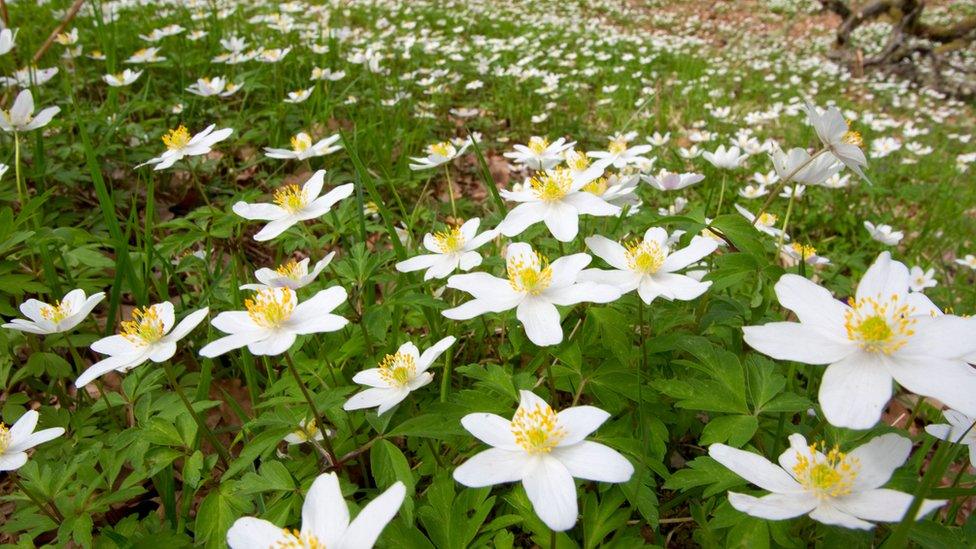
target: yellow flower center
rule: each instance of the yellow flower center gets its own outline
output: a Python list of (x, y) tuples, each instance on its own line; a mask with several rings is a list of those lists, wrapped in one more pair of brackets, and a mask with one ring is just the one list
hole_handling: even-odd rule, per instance
[(541, 154), (547, 149), (549, 145), (549, 141), (544, 137), (534, 136), (530, 138), (528, 143), (528, 147), (531, 151), (537, 155)]
[(514, 291), (527, 293), (531, 295), (538, 295), (551, 285), (552, 269), (545, 257), (537, 253), (533, 253), (527, 257), (510, 257), (507, 261), (507, 273), (510, 284)]
[(184, 125), (180, 125), (177, 129), (172, 129), (162, 137), (162, 140), (169, 150), (179, 150), (185, 147), (191, 139), (188, 130)]
[(318, 433), (317, 425), (314, 419), (307, 421), (304, 426), (300, 426), (293, 434), (303, 441), (308, 441), (313, 439)]
[(441, 142), (429, 146), (428, 150), (430, 154), (446, 158), (453, 157), (456, 151), (455, 147), (448, 142)]
[(43, 318), (55, 324), (58, 324), (71, 315), (71, 308), (69, 303), (65, 303), (57, 300), (54, 305), (45, 305), (40, 308), (40, 313)]
[(132, 57), (134, 58), (138, 58), (142, 57), (146, 55), (148, 51), (149, 50), (145, 48), (137, 50)]
[(898, 303), (898, 295), (893, 295), (888, 299), (880, 302), (874, 298), (865, 298), (855, 301), (852, 297), (848, 302), (851, 308), (845, 312), (845, 327), (849, 339), (858, 343), (863, 350), (870, 352), (879, 352), (889, 355), (902, 348), (915, 333), (913, 327), (917, 320), (911, 317), (915, 310), (911, 305)]
[(245, 300), (244, 305), (251, 320), (257, 325), (264, 328), (276, 328), (289, 319), (296, 305), (293, 296), (293, 292), (286, 289), (264, 289), (257, 292), (254, 297)]
[(557, 170), (546, 172), (529, 180), (529, 185), (534, 193), (540, 200), (547, 201), (556, 201), (560, 200), (570, 192), (573, 182), (573, 178), (570, 172), (564, 169), (557, 169)]
[(583, 190), (597, 196), (602, 196), (606, 191), (608, 187), (608, 182), (605, 177), (601, 177), (587, 184), (583, 188)]
[(406, 353), (387, 354), (379, 365), (379, 376), (392, 387), (404, 387), (416, 376), (416, 364), (413, 356)]
[(275, 269), (275, 272), (282, 276), (295, 280), (300, 279), (304, 274), (299, 263), (293, 260), (281, 265)]
[[(809, 453), (805, 454), (801, 452), (796, 453), (797, 462), (793, 469), (794, 475), (803, 487), (817, 495), (820, 499), (843, 496), (851, 493), (853, 484), (860, 468), (860, 462), (855, 458), (850, 458), (836, 446), (822, 457), (817, 455), (817, 444), (809, 445)], [(821, 449), (825, 449), (825, 443), (820, 443)]]
[(806, 259), (812, 257), (816, 255), (816, 250), (813, 246), (796, 243), (795, 242), (791, 244), (791, 247), (796, 254), (802, 259)]
[(566, 433), (559, 425), (558, 416), (548, 404), (537, 404), (533, 409), (519, 408), (516, 412), (511, 422), (511, 430), (518, 445), (530, 454), (548, 454), (565, 437)]
[(278, 541), (268, 549), (325, 549), (325, 544), (318, 539), (313, 533), (307, 533), (303, 535), (298, 529), (282, 529), (283, 534), (283, 538)]
[(757, 223), (767, 227), (771, 227), (775, 225), (779, 217), (771, 213), (765, 212), (759, 216)]
[(461, 232), (459, 227), (455, 226), (446, 231), (436, 232), (433, 235), (438, 247), (442, 253), (451, 253), (462, 249), (465, 243), (465, 238)]
[(657, 272), (662, 265), (666, 257), (666, 248), (662, 248), (656, 241), (635, 241), (626, 246), (626, 257), (629, 269), (645, 274), (652, 274)]
[(841, 139), (843, 143), (857, 146), (858, 147), (863, 147), (863, 140), (860, 132), (853, 130), (847, 130), (843, 135)]
[(5, 452), (12, 442), (8, 427), (2, 422), (0, 422), (0, 456)]
[(622, 153), (627, 150), (628, 146), (628, 142), (622, 138), (618, 138), (610, 141), (608, 148), (609, 152), (613, 154), (618, 154)]
[(148, 345), (158, 341), (164, 336), (164, 326), (162, 321), (159, 317), (155, 306), (141, 308), (136, 308), (132, 313), (131, 320), (121, 322), (122, 331), (121, 335), (136, 345)]
[(307, 204), (307, 197), (302, 187), (293, 184), (283, 186), (276, 190), (273, 199), (274, 203), (289, 212), (294, 213), (304, 208)]
[(571, 150), (566, 153), (565, 158), (567, 164), (571, 170), (578, 171), (582, 171), (588, 168), (590, 163), (589, 158), (583, 153), (573, 150)]
[(294, 152), (299, 153), (303, 152), (310, 148), (312, 144), (311, 138), (308, 134), (304, 133), (299, 133), (291, 138), (291, 145)]

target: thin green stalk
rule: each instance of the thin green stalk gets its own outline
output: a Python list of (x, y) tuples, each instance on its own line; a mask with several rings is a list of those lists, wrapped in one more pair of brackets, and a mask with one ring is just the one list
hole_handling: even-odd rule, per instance
[(334, 467), (341, 470), (342, 464), (338, 461), (330, 440), (326, 433), (326, 424), (321, 416), (307, 387), (294, 364), (293, 360), (289, 352), (284, 352), (287, 366), (299, 387), (310, 409), (318, 427), (323, 433), (323, 444), (330, 463)]
[(453, 348), (449, 348), (445, 354), (445, 359), (444, 370), (442, 375), (440, 391), (440, 402), (446, 402), (450, 389), (450, 384), (452, 371), (453, 355)]
[(14, 133), (15, 149), (15, 176), (18, 195), (18, 199), (22, 208), (26, 205), (26, 189), (23, 188), (21, 176), (20, 149), (19, 133), (15, 131)]
[(727, 180), (727, 174), (724, 170), (721, 184), (719, 196), (718, 203), (715, 214), (715, 218), (719, 216), (721, 212), (724, 200), (724, 195), (726, 190)]
[(43, 512), (57, 524), (62, 523), (65, 519), (53, 502), (48, 502), (46, 503), (26, 488), (18, 475), (14, 474), (11, 476), (13, 476), (15, 483), (22, 492)]
[[(781, 230), (781, 234), (778, 236), (777, 247), (777, 253), (782, 249), (785, 239), (787, 230), (791, 215), (796, 194), (796, 188), (794, 187), (790, 195), (786, 212)], [(801, 257), (800, 262), (802, 263), (805, 261), (802, 250), (801, 251)]]
[(224, 447), (211, 430), (193, 408), (191, 403), (180, 385), (169, 361), (163, 361), (163, 367), (171, 385), (196, 423), (199, 429), (207, 438), (214, 447), (218, 454), (218, 456), (225, 469), (229, 468), (231, 457), (227, 449)]
[(445, 163), (445, 172), (452, 213), (452, 217), (457, 218), (457, 212), (455, 198), (453, 188), (453, 183), (450, 174), (450, 170), (449, 163)]

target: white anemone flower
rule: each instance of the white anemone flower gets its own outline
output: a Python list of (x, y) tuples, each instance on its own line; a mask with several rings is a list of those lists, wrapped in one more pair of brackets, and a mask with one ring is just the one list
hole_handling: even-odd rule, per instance
[(758, 222), (756, 216), (744, 207), (738, 204), (734, 204), (736, 210), (751, 223), (759, 231), (765, 234), (778, 238), (782, 235), (784, 240), (790, 240), (790, 236), (783, 233), (782, 229), (776, 227), (778, 216), (764, 211), (759, 217)]
[(406, 495), (404, 483), (396, 482), (362, 509), (354, 520), (350, 521), (348, 505), (343, 498), (338, 478), (335, 473), (326, 473), (317, 477), (308, 491), (302, 509), (302, 525), (300, 530), (279, 527), (269, 521), (252, 517), (243, 517), (235, 521), (227, 533), (227, 543), (231, 549), (267, 549), (271, 547), (294, 547), (340, 549), (368, 549), (373, 547), (381, 532), (397, 513)]
[(822, 113), (813, 103), (806, 102), (806, 111), (810, 122), (824, 146), (830, 153), (862, 178), (866, 179), (862, 169), (866, 164), (866, 158), (861, 148), (863, 141), (860, 134), (855, 131), (849, 130), (847, 123), (839, 109), (832, 106)]
[(718, 245), (713, 239), (695, 235), (686, 248), (672, 250), (668, 242), (669, 238), (666, 229), (653, 227), (646, 231), (642, 240), (636, 240), (626, 246), (599, 235), (591, 236), (585, 239), (588, 249), (612, 266), (613, 270), (585, 269), (578, 279), (614, 286), (624, 293), (636, 290), (644, 303), (649, 304), (658, 296), (668, 300), (692, 300), (703, 294), (711, 284), (676, 272), (697, 262), (714, 251)]
[(14, 48), (17, 29), (3, 28), (5, 29), (0, 30), (0, 56), (10, 52)]
[(377, 414), (382, 415), (404, 400), (411, 392), (429, 384), (433, 379), (433, 374), (427, 371), (436, 359), (456, 342), (455, 337), (449, 336), (442, 339), (421, 354), (416, 345), (411, 342), (403, 343), (394, 354), (387, 354), (376, 368), (367, 369), (357, 373), (353, 378), (354, 382), (369, 387), (347, 399), (342, 408), (348, 411), (377, 407)]
[(287, 93), (288, 97), (282, 101), (286, 103), (297, 104), (305, 102), (311, 95), (314, 90), (314, 86), (309, 88), (296, 90), (297, 91), (291, 91)]
[(976, 255), (968, 254), (964, 257), (955, 259), (954, 262), (959, 265), (967, 267), (972, 270), (976, 271)]
[(228, 335), (209, 343), (199, 351), (202, 356), (212, 358), (245, 346), (254, 355), (279, 355), (287, 351), (295, 343), (297, 336), (341, 330), (348, 322), (346, 318), (330, 313), (347, 299), (347, 290), (337, 285), (317, 293), (306, 301), (299, 304), (294, 290), (287, 288), (269, 288), (260, 290), (251, 298), (244, 300), (245, 311), (226, 311), (219, 314), (212, 320), (212, 325)]
[(42, 69), (30, 66), (31, 67), (24, 67), (15, 71), (11, 77), (0, 77), (0, 83), (9, 86), (18, 86), (25, 89), (35, 86), (40, 86), (46, 83), (59, 73), (59, 69), (56, 67)]
[(294, 291), (306, 286), (315, 280), (322, 271), (328, 266), (336, 253), (332, 252), (315, 264), (311, 271), (309, 271), (310, 257), (297, 261), (291, 260), (274, 269), (262, 268), (255, 271), (255, 277), (260, 284), (244, 284), (239, 287), (243, 290), (261, 290), (267, 288), (290, 288)]
[(822, 154), (812, 159), (810, 154), (802, 148), (794, 148), (787, 152), (777, 149), (771, 155), (771, 159), (778, 178), (782, 180), (789, 176), (791, 181), (807, 185), (825, 185), (825, 182), (839, 172), (845, 166), (836, 160), (832, 155)]
[(602, 170), (612, 166), (617, 169), (621, 169), (629, 165), (652, 161), (642, 155), (652, 150), (653, 146), (648, 144), (644, 145), (629, 146), (628, 140), (623, 137), (618, 137), (610, 140), (607, 151), (588, 151), (586, 155), (597, 160), (593, 161), (593, 166)]
[(25, 413), (12, 425), (8, 428), (4, 423), (0, 422), (0, 471), (14, 471), (26, 464), (28, 457), (27, 451), (36, 446), (54, 439), (64, 434), (65, 430), (60, 427), (46, 429), (34, 432), (39, 419), (39, 413), (34, 410), (30, 410)]
[(167, 59), (159, 55), (161, 48), (157, 47), (150, 47), (138, 50), (129, 57), (125, 62), (131, 64), (141, 64), (165, 61)]
[(199, 96), (206, 97), (216, 96), (223, 97), (228, 97), (240, 90), (242, 86), (239, 84), (228, 82), (224, 77), (204, 78), (197, 79), (197, 81), (186, 88), (189, 92)]
[(426, 269), (424, 280), (446, 277), (457, 269), (467, 271), (482, 264), (482, 257), (476, 250), (483, 245), (497, 236), (497, 231), (491, 230), (478, 234), (480, 219), (474, 218), (461, 225), (452, 227), (445, 231), (424, 234), (423, 245), (431, 254), (421, 254), (397, 263), (394, 267), (401, 272), (409, 272)]
[(909, 273), (910, 279), (910, 290), (914, 292), (922, 292), (928, 288), (934, 287), (939, 283), (934, 279), (935, 269), (930, 267), (927, 271), (918, 266), (912, 266)]
[(666, 191), (679, 190), (704, 180), (704, 175), (693, 173), (673, 173), (664, 171), (656, 176), (650, 175), (642, 175), (642, 180), (659, 190)]
[(516, 163), (534, 170), (543, 170), (550, 169), (562, 162), (564, 153), (575, 145), (575, 142), (566, 142), (565, 138), (560, 138), (551, 143), (544, 137), (532, 136), (529, 140), (527, 145), (517, 144), (513, 146), (514, 151), (504, 153), (503, 156), (512, 160)]
[(30, 320), (14, 319), (9, 323), (1, 325), (5, 328), (41, 335), (66, 332), (72, 329), (84, 320), (97, 304), (103, 300), (105, 296), (104, 292), (98, 292), (87, 297), (83, 289), (76, 289), (69, 292), (60, 300), (51, 305), (35, 299), (29, 299), (19, 306), (21, 313)]
[(600, 216), (609, 216), (618, 215), (622, 209), (607, 202), (594, 194), (584, 191), (583, 187), (595, 180), (604, 169), (593, 167), (579, 174), (572, 173), (569, 169), (559, 168), (538, 173), (535, 177), (529, 179), (522, 189), (515, 191), (502, 190), (500, 195), (507, 200), (521, 203), (508, 212), (504, 220), (497, 226), (497, 230), (506, 236), (517, 236), (535, 223), (544, 222), (553, 237), (562, 242), (569, 242), (575, 239), (578, 233), (579, 218), (581, 214)]
[(170, 131), (161, 138), (167, 149), (163, 154), (137, 166), (137, 168), (147, 165), (153, 165), (155, 170), (162, 170), (170, 167), (185, 157), (206, 155), (211, 152), (213, 145), (228, 138), (232, 133), (234, 129), (226, 128), (214, 131), (216, 125), (212, 124), (201, 132), (191, 137), (186, 127), (182, 125)]
[(281, 159), (293, 159), (300, 160), (327, 155), (342, 149), (342, 145), (336, 145), (340, 138), (339, 134), (324, 138), (313, 143), (311, 136), (304, 132), (300, 132), (291, 138), (291, 149), (284, 149), (265, 147), (265, 155), (270, 158)]
[[(772, 493), (761, 497), (732, 492), (728, 494), (730, 504), (741, 512), (766, 520), (783, 520), (805, 515), (821, 523), (855, 529), (871, 529), (874, 525), (869, 521), (898, 522), (903, 518), (912, 503), (914, 495), (882, 487), (908, 458), (912, 445), (910, 440), (897, 434), (889, 433), (875, 438), (846, 454), (836, 447), (827, 450), (824, 444), (809, 445), (802, 435), (794, 434), (789, 437), (791, 447), (779, 456), (779, 467), (758, 454), (714, 443), (708, 448), (711, 457), (747, 481)], [(946, 500), (924, 500), (916, 519), (945, 504)]]
[(564, 531), (573, 527), (577, 520), (578, 510), (575, 478), (603, 482), (617, 483), (628, 482), (634, 471), (633, 465), (620, 453), (602, 444), (584, 439), (609, 419), (610, 414), (594, 406), (575, 406), (556, 413), (545, 401), (530, 391), (520, 392), (520, 404), (511, 421), (491, 413), (473, 413), (462, 418), (461, 423), (471, 434), (492, 447), (477, 454), (455, 469), (453, 475), (456, 481), (468, 487), (482, 487), (511, 482), (521, 482), (537, 515), (552, 531)]
[(620, 174), (612, 174), (593, 180), (582, 188), (583, 191), (594, 195), (612, 205), (621, 208), (628, 207), (629, 215), (636, 214), (641, 201), (640, 197), (636, 193), (640, 178), (639, 174), (624, 175)]
[(300, 187), (296, 185), (286, 185), (278, 189), (274, 195), (274, 203), (257, 203), (251, 204), (241, 201), (234, 204), (232, 210), (238, 215), (249, 220), (270, 221), (253, 237), (257, 241), (268, 241), (278, 236), (297, 223), (317, 218), (329, 212), (335, 204), (351, 195), (354, 190), (354, 183), (349, 183), (338, 186), (319, 197), (324, 185), (325, 170), (318, 170)]
[(976, 468), (976, 429), (972, 428), (976, 421), (976, 417), (972, 417), (957, 411), (949, 409), (942, 412), (949, 424), (932, 424), (925, 427), (926, 432), (936, 438), (958, 444), (968, 445), (970, 463)]
[(175, 320), (173, 303), (165, 301), (146, 307), (133, 310), (130, 320), (121, 322), (121, 334), (106, 337), (94, 342), (91, 346), (92, 351), (109, 356), (92, 365), (79, 376), (75, 383), (76, 387), (82, 388), (95, 379), (111, 371), (125, 373), (149, 360), (156, 363), (161, 363), (173, 357), (177, 349), (176, 343), (191, 332), (210, 313), (208, 308), (199, 309), (189, 314), (174, 326)]
[(144, 71), (133, 71), (130, 69), (126, 69), (120, 73), (103, 75), (103, 80), (112, 87), (122, 87), (130, 85), (140, 78), (143, 72)]
[(892, 226), (885, 224), (880, 224), (876, 225), (869, 221), (864, 221), (864, 227), (869, 233), (872, 239), (888, 246), (896, 246), (904, 237), (904, 232), (894, 230)]
[(892, 261), (889, 252), (883, 252), (862, 277), (854, 297), (846, 304), (833, 298), (828, 290), (800, 276), (789, 274), (783, 275), (774, 287), (780, 304), (794, 312), (800, 322), (778, 322), (743, 328), (745, 341), (756, 350), (776, 359), (827, 366), (820, 384), (819, 401), (825, 417), (832, 425), (856, 429), (868, 429), (877, 423), (892, 393), (892, 379), (913, 393), (938, 399), (948, 406), (970, 415), (976, 415), (976, 374), (963, 358), (976, 354), (976, 323), (953, 315), (934, 316), (929, 310), (930, 302), (920, 293), (909, 293), (909, 271), (901, 262)]
[(311, 441), (320, 441), (324, 439), (324, 435), (321, 429), (320, 430), (313, 418), (308, 420), (303, 420), (298, 424), (298, 429), (286, 435), (283, 440), (290, 445), (300, 444)]
[(472, 142), (468, 140), (459, 149), (453, 144), (449, 142), (442, 142), (427, 146), (427, 157), (411, 157), (412, 162), (409, 166), (411, 170), (422, 170), (435, 168), (453, 160), (465, 152)]
[(551, 263), (525, 243), (514, 243), (508, 246), (506, 259), (508, 279), (502, 279), (483, 272), (450, 276), (446, 286), (470, 293), (474, 299), (442, 312), (445, 317), (457, 320), (467, 320), (489, 312), (503, 312), (514, 308), (518, 319), (523, 325), (529, 340), (539, 346), (554, 345), (562, 341), (563, 333), (556, 305), (572, 305), (583, 302), (605, 303), (616, 300), (621, 294), (617, 287), (578, 280), (579, 273), (590, 263), (591, 256), (581, 253), (559, 258)]
[(44, 109), (34, 115), (34, 101), (30, 89), (24, 89), (16, 97), (10, 110), (0, 110), (0, 128), (7, 132), (23, 132), (38, 129), (50, 123), (54, 116), (60, 112), (60, 107), (55, 106)]
[(714, 152), (704, 151), (701, 156), (715, 167), (721, 169), (733, 170), (739, 168), (743, 162), (750, 156), (744, 153), (740, 154), (740, 149), (736, 146), (731, 146), (727, 148), (723, 145), (719, 145)]

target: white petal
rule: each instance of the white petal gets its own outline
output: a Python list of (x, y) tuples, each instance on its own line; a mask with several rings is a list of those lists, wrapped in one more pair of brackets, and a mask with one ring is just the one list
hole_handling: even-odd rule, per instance
[(19, 452), (17, 453), (8, 453), (0, 454), (0, 471), (10, 471), (18, 469), (27, 463), (28, 457), (25, 452)]
[(199, 355), (209, 358), (213, 358), (219, 356), (228, 352), (245, 346), (259, 337), (263, 336), (265, 332), (259, 331), (244, 332), (234, 333), (211, 342), (199, 350)]
[(718, 243), (713, 239), (696, 235), (692, 239), (688, 246), (668, 255), (660, 268), (660, 272), (672, 272), (683, 268), (697, 262), (717, 249)]
[(822, 378), (819, 393), (819, 401), (825, 417), (831, 425), (856, 429), (868, 429), (879, 421), (883, 410), (891, 396), (892, 388), (892, 377), (877, 358), (867, 353), (857, 352), (827, 367)]
[(619, 243), (602, 236), (596, 235), (585, 238), (585, 242), (588, 248), (597, 256), (605, 261), (614, 268), (625, 271), (629, 270), (626, 254), (626, 249)]
[(560, 446), (552, 450), (550, 455), (561, 462), (573, 477), (594, 481), (618, 483), (627, 482), (631, 477), (634, 471), (633, 465), (620, 453), (602, 444), (590, 441), (584, 441), (570, 446)]
[(236, 202), (232, 208), (233, 212), (242, 217), (249, 220), (258, 220), (269, 221), (283, 218), (288, 215), (284, 209), (274, 204), (262, 203), (249, 204), (244, 202)]
[(324, 177), (326, 173), (325, 169), (318, 170), (303, 184), (302, 189), (303, 193), (307, 200), (312, 201), (318, 198), (324, 185)]
[(443, 353), (455, 343), (456, 339), (454, 336), (448, 336), (443, 338), (427, 349), (422, 353), (417, 361), (417, 371), (422, 372), (429, 368), (430, 365)]
[(808, 515), (813, 519), (824, 524), (841, 526), (846, 528), (868, 530), (874, 527), (872, 523), (864, 521), (831, 506), (829, 504), (823, 503)]
[(296, 340), (296, 334), (291, 332), (278, 329), (268, 332), (266, 337), (247, 343), (247, 347), (252, 354), (262, 356), (266, 355), (271, 356), (279, 355), (289, 350)]
[(472, 413), (464, 416), (461, 420), (462, 426), (474, 436), (483, 442), (491, 446), (514, 451), (519, 449), (511, 429), (511, 422), (497, 415), (488, 413)]
[(496, 229), (506, 236), (511, 237), (518, 235), (525, 231), (528, 227), (543, 220), (545, 216), (547, 208), (543, 203), (538, 202), (522, 203), (511, 210), (510, 210), (503, 221), (498, 225)]
[(549, 205), (543, 220), (553, 237), (560, 242), (570, 242), (575, 239), (578, 233), (579, 214), (575, 208), (569, 204), (556, 202)]
[(327, 547), (335, 546), (341, 538), (349, 525), (349, 513), (347, 505), (343, 498), (337, 476), (333, 473), (320, 474), (314, 481), (306, 495), (302, 510), (302, 534), (312, 533)]
[(538, 298), (530, 297), (522, 301), (516, 309), (516, 316), (523, 325), (527, 336), (533, 343), (539, 346), (555, 345), (562, 341), (563, 335), (559, 313), (553, 304)]
[(410, 272), (429, 268), (442, 258), (441, 254), (423, 254), (408, 259), (395, 264), (395, 268), (400, 272)]
[(582, 253), (578, 253), (558, 258), (550, 264), (552, 271), (552, 277), (550, 283), (550, 287), (561, 287), (569, 285), (575, 282), (580, 272), (590, 263), (592, 259), (588, 254)]
[(395, 390), (388, 387), (373, 387), (364, 390), (350, 397), (343, 405), (343, 409), (347, 410), (354, 410), (377, 407), (390, 400)]
[[(912, 503), (913, 495), (889, 489), (876, 489), (860, 492), (856, 492), (836, 499), (831, 502), (837, 509), (843, 512), (868, 521), (897, 522), (902, 519)], [(915, 519), (920, 518), (931, 511), (944, 505), (946, 500), (924, 500)]]
[(243, 517), (235, 521), (227, 533), (227, 543), (231, 549), (263, 549), (274, 546), (284, 538), (283, 530), (268, 521), (252, 517)]
[(7, 453), (12, 453), (25, 451), (39, 445), (59, 437), (65, 433), (65, 428), (57, 427), (42, 430), (28, 435), (27, 437), (21, 440), (16, 440), (4, 451)]
[(200, 324), (209, 312), (209, 308), (205, 308), (193, 312), (187, 316), (164, 338), (168, 341), (175, 342), (184, 337)]
[(858, 300), (865, 298), (882, 298), (886, 300), (894, 294), (903, 297), (908, 293), (909, 281), (909, 270), (905, 265), (891, 259), (890, 253), (886, 251), (880, 254), (859, 282), (856, 294)]
[(878, 488), (887, 483), (896, 469), (904, 464), (908, 457), (912, 447), (911, 441), (907, 438), (895, 433), (889, 433), (877, 437), (851, 451), (848, 456), (860, 462), (861, 467), (853, 484), (854, 491), (859, 491)]
[(843, 339), (847, 336), (844, 327), (845, 313), (849, 308), (840, 301), (833, 298), (829, 291), (805, 278), (791, 274), (786, 274), (781, 277), (774, 287), (780, 304), (794, 312), (801, 323), (807, 324), (820, 330), (827, 335)]
[(780, 493), (795, 493), (800, 492), (804, 489), (783, 469), (774, 464), (764, 457), (754, 453), (730, 447), (723, 444), (711, 444), (708, 455), (730, 470), (749, 482), (768, 491)]
[(771, 520), (782, 520), (792, 518), (806, 514), (816, 507), (817, 500), (802, 493), (780, 494), (776, 493), (757, 498), (753, 496), (732, 492), (728, 492), (729, 503), (736, 509), (751, 516)]
[(893, 354), (885, 363), (891, 376), (903, 387), (917, 394), (938, 399), (948, 406), (970, 416), (976, 416), (976, 373), (971, 366), (961, 360), (948, 360), (931, 357), (905, 357)]
[(475, 455), (456, 468), (453, 473), (453, 477), (456, 481), (465, 486), (475, 488), (511, 482), (521, 481), (531, 460), (526, 453), (520, 450), (513, 451), (500, 448), (491, 448)]
[(397, 482), (363, 508), (350, 525), (339, 544), (339, 549), (350, 549), (369, 548), (373, 546), (381, 532), (397, 513), (403, 502), (406, 494), (405, 485), (401, 482)]
[(523, 485), (537, 515), (549, 528), (555, 531), (564, 531), (573, 527), (576, 523), (578, 512), (575, 484), (568, 470), (556, 459), (543, 457), (523, 478)]
[(299, 222), (298, 218), (290, 214), (285, 217), (271, 221), (267, 224), (257, 233), (253, 237), (255, 241), (262, 242), (271, 240), (280, 235)]
[(576, 406), (562, 410), (558, 414), (559, 424), (565, 432), (565, 436), (560, 442), (559, 446), (566, 446), (575, 444), (583, 440), (602, 425), (610, 416), (608, 412), (593, 406)]
[(793, 322), (775, 322), (760, 326), (747, 326), (743, 328), (745, 342), (758, 351), (778, 360), (790, 360), (810, 364), (829, 364), (856, 353), (856, 347), (850, 342), (846, 343), (831, 337), (811, 326)]

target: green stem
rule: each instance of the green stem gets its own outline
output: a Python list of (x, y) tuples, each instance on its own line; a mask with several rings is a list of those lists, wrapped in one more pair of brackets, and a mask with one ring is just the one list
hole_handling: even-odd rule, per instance
[(19, 200), (21, 208), (25, 207), (26, 197), (26, 189), (22, 187), (20, 160), (20, 150), (19, 133), (15, 131), (14, 133), (15, 149), (15, 177)]
[(196, 423), (201, 432), (203, 433), (214, 447), (225, 469), (229, 468), (231, 457), (228, 451), (220, 442), (211, 430), (193, 408), (191, 403), (180, 385), (169, 361), (162, 362), (166, 374), (171, 385)]
[(43, 512), (57, 524), (64, 522), (64, 517), (53, 503), (51, 502), (46, 503), (26, 488), (18, 475), (14, 474), (13, 476), (15, 483), (22, 492)]
[(720, 191), (717, 208), (716, 207), (715, 217), (718, 217), (720, 215), (722, 207), (724, 200), (724, 195), (726, 190), (727, 180), (727, 175), (723, 170), (723, 175), (721, 183)]
[[(787, 229), (790, 219), (796, 194), (796, 189), (795, 186), (790, 194), (788, 205), (781, 230), (781, 233), (778, 238), (777, 247), (777, 254), (782, 249), (786, 236)], [(805, 261), (802, 250), (801, 251), (801, 257), (800, 261), (801, 263)]]
[(452, 371), (453, 357), (453, 349), (448, 349), (445, 355), (445, 359), (444, 370), (442, 376), (440, 391), (440, 402), (446, 402), (450, 389), (450, 383)]
[(326, 424), (318, 410), (307, 387), (294, 364), (293, 359), (287, 351), (284, 355), (288, 367), (291, 373), (299, 387), (310, 409), (318, 427), (323, 432), (323, 445), (331, 465), (341, 470), (342, 464), (338, 461), (330, 440), (327, 434)]
[(445, 164), (445, 172), (447, 180), (448, 191), (450, 200), (452, 213), (452, 217), (457, 218), (457, 212), (454, 193), (452, 180), (450, 175), (450, 171), (449, 164)]

